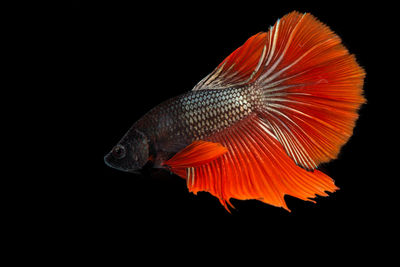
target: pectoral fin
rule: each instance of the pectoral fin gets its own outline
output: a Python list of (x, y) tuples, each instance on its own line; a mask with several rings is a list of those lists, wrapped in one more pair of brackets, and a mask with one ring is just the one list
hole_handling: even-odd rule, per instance
[(199, 140), (200, 141), (195, 141), (177, 153), (171, 158), (163, 163), (162, 165), (169, 167), (171, 171), (180, 176), (186, 178), (187, 174), (186, 168), (187, 169), (200, 166), (208, 163), (218, 158), (224, 154), (228, 151), (225, 147), (218, 143), (216, 143)]

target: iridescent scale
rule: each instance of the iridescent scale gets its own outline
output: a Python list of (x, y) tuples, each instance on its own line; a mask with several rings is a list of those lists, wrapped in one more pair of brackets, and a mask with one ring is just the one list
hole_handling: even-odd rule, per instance
[(244, 87), (240, 88), (233, 88), (210, 90), (205, 90), (191, 91), (187, 93), (171, 99), (161, 104), (144, 116), (142, 121), (146, 123), (146, 132), (153, 141), (174, 142), (180, 141), (185, 143), (189, 143), (195, 140), (204, 139), (209, 136), (225, 129), (231, 126), (242, 119), (247, 116), (260, 105), (259, 98), (260, 100), (259, 91), (251, 87)]
[(178, 120), (185, 121), (186, 125), (181, 131), (184, 134), (194, 137), (194, 139), (201, 139), (214, 133), (221, 131), (239, 121), (250, 114), (253, 110), (256, 104), (255, 98), (251, 98), (251, 90), (243, 88), (230, 88), (232, 89), (207, 90), (195, 91), (181, 97), (177, 102), (177, 104), (180, 108), (182, 112), (177, 112)]

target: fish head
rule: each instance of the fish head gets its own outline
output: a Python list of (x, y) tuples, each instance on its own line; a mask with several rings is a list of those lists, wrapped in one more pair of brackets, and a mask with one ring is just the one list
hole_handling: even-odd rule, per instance
[(147, 162), (149, 158), (149, 143), (147, 138), (144, 133), (136, 129), (131, 129), (113, 148), (104, 158), (105, 163), (110, 167), (123, 171), (137, 173)]

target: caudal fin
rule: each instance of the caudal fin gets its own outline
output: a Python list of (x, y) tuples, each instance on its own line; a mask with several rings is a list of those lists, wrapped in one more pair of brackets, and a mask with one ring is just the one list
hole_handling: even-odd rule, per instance
[(336, 158), (343, 144), (345, 144), (352, 134), (360, 105), (365, 102), (362, 93), (363, 81), (365, 73), (353, 57), (342, 44), (340, 38), (327, 27), (310, 14), (291, 13), (279, 20), (271, 30), (272, 44), (271, 53), (263, 61), (269, 62), (257, 78), (256, 86), (262, 88), (264, 107), (261, 114), (270, 127), (273, 133), (284, 147), (287, 154), (299, 165), (309, 169), (314, 169), (321, 163)]

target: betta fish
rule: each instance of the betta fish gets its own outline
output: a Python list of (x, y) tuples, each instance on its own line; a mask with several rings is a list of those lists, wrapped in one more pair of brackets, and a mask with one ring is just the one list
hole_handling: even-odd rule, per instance
[(331, 29), (309, 13), (302, 14), (294, 11), (281, 18), (266, 32), (261, 32), (249, 38), (246, 42), (227, 57), (190, 91), (165, 101), (152, 109), (135, 123), (105, 158), (106, 165), (122, 171), (135, 172), (150, 162), (154, 168), (166, 169), (185, 179), (189, 192), (206, 191), (218, 198), (221, 204), (229, 211), (229, 206), (233, 208), (231, 199), (247, 200), (254, 199), (289, 211), (283, 196), (289, 195), (305, 201), (315, 202), (314, 198), (338, 190), (332, 178), (317, 169), (320, 164), (336, 158), (341, 148), (352, 135), (360, 106), (365, 102), (362, 91), (365, 74), (353, 55), (345, 48), (340, 39)]

